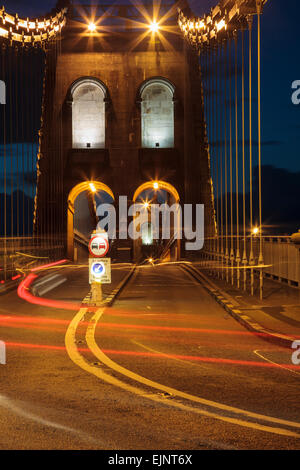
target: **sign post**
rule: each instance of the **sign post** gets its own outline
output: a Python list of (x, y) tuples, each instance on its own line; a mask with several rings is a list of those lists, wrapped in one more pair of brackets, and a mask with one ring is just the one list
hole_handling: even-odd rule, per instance
[(0, 341), (0, 364), (5, 365), (6, 363), (6, 346), (4, 342), (2, 341)]
[(99, 232), (94, 231), (91, 237), (89, 245), (89, 250), (90, 254), (89, 261), (89, 282), (91, 286), (91, 290), (92, 296), (91, 300), (93, 304), (97, 305), (101, 304), (102, 300), (102, 284), (111, 283), (111, 258), (104, 258), (107, 253), (108, 253), (109, 249), (108, 235), (105, 231)]

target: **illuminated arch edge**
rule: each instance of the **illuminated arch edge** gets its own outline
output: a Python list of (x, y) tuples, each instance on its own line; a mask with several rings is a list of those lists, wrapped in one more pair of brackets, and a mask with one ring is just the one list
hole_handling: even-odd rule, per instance
[(73, 101), (73, 95), (77, 88), (82, 85), (90, 83), (95, 85), (99, 87), (103, 93), (104, 97), (104, 101), (105, 103), (109, 103), (111, 102), (109, 92), (107, 86), (99, 79), (95, 77), (91, 76), (82, 76), (84, 77), (80, 77), (73, 82), (69, 89), (68, 94), (68, 101)]
[(144, 190), (151, 189), (153, 190), (153, 184), (156, 183), (159, 185), (159, 189), (157, 190), (162, 189), (168, 191), (174, 198), (177, 204), (181, 200), (178, 192), (174, 186), (167, 182), (159, 180), (151, 181), (149, 181), (144, 183), (137, 188), (134, 194), (133, 198), (133, 202), (135, 203), (138, 197)]
[(172, 95), (174, 101), (176, 90), (176, 88), (174, 84), (168, 79), (164, 77), (160, 76), (154, 76), (156, 77), (151, 77), (145, 80), (140, 86), (138, 90), (137, 97), (137, 102), (141, 102), (142, 100), (142, 96), (144, 92), (147, 87), (156, 84), (161, 84), (167, 87), (170, 91)]
[(103, 183), (99, 181), (86, 181), (81, 183), (80, 183), (73, 187), (68, 196), (68, 203), (74, 205), (74, 203), (76, 199), (83, 191), (90, 190), (90, 184), (93, 184), (98, 191), (103, 191), (110, 195), (115, 202), (115, 197), (112, 191), (108, 186)]

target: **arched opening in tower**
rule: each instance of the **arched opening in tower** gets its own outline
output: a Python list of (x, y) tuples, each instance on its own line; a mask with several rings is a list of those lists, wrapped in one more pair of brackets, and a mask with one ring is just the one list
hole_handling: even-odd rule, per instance
[[(88, 250), (88, 246), (91, 236), (98, 226), (100, 221), (104, 218), (97, 215), (100, 211), (101, 206), (114, 204), (114, 196), (109, 187), (98, 181), (92, 182), (85, 182), (78, 185), (73, 188), (69, 195), (68, 202), (68, 222), (67, 249), (69, 259), (76, 261), (83, 262), (87, 259), (89, 254)], [(109, 229), (104, 226), (104, 229)]]
[(181, 216), (179, 206), (179, 195), (175, 187), (168, 183), (160, 181), (152, 182), (144, 183), (135, 193), (134, 198), (134, 202), (140, 205), (144, 215), (139, 220), (136, 216), (136, 231), (140, 233), (140, 237), (134, 241), (134, 251), (135, 259), (145, 260), (163, 258), (161, 259), (177, 261), (180, 256), (180, 239), (176, 237), (181, 227)]
[[(74, 260), (83, 261), (88, 257), (88, 252), (86, 246), (94, 230), (96, 230), (99, 222), (99, 218), (97, 215), (97, 209), (104, 204), (113, 204), (114, 202), (113, 198), (103, 190), (94, 192), (90, 190), (84, 191), (76, 198), (74, 208), (74, 238), (75, 242), (74, 251)], [(107, 226), (103, 229), (108, 230)]]

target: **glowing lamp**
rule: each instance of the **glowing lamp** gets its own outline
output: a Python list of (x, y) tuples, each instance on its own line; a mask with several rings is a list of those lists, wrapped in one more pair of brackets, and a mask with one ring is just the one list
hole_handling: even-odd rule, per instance
[(155, 190), (159, 189), (159, 184), (156, 182), (153, 183), (153, 187)]
[(159, 24), (155, 21), (153, 21), (149, 26), (150, 29), (152, 33), (155, 33), (159, 31)]
[(226, 25), (227, 26), (225, 21), (224, 20), (223, 18), (222, 20), (220, 20), (217, 24), (216, 22), (216, 27), (218, 32), (223, 29), (226, 29)]
[(92, 192), (95, 193), (97, 192), (96, 188), (94, 184), (95, 183), (90, 183), (89, 185)]
[(254, 227), (252, 231), (253, 235), (257, 235), (259, 232), (259, 228), (258, 227)]
[(94, 32), (96, 31), (96, 27), (95, 23), (91, 22), (90, 21), (88, 28), (90, 32)]

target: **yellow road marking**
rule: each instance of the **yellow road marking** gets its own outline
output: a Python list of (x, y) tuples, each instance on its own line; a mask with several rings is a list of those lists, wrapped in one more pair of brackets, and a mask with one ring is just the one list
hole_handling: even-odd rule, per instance
[[(296, 428), (300, 428), (300, 423), (290, 421), (258, 414), (205, 399), (183, 392), (156, 382), (141, 376), (119, 365), (106, 356), (98, 346), (95, 340), (95, 329), (105, 309), (98, 309), (88, 326), (86, 334), (86, 339), (88, 346), (91, 351), (101, 362), (117, 372), (133, 380), (171, 395), (221, 410), (269, 422), (288, 426)], [(227, 417), (215, 413), (202, 410), (174, 401), (167, 401), (158, 397), (153, 394), (148, 394), (136, 387), (127, 384), (106, 374), (100, 370), (97, 370), (89, 365), (89, 371), (101, 378), (125, 390), (130, 391), (144, 397), (188, 411), (203, 415), (223, 421), (254, 429), (281, 435), (300, 438), (300, 434), (284, 429), (246, 421), (240, 419)], [(69, 336), (66, 345), (68, 351), (71, 338), (76, 349), (75, 339)], [(77, 320), (72, 322), (72, 329), (80, 320), (80, 314)]]
[(254, 350), (253, 352), (258, 356), (266, 361), (279, 367), (280, 368), (284, 369), (292, 373), (294, 373), (298, 375), (300, 375), (300, 373), (298, 372), (283, 366), (283, 365), (277, 363), (267, 358), (258, 352), (258, 350)]
[(273, 433), (290, 437), (300, 437), (300, 435), (288, 430), (277, 428), (272, 428), (264, 425), (243, 421), (239, 419), (227, 417), (179, 403), (174, 401), (169, 401), (156, 395), (157, 394), (148, 393), (134, 386), (129, 385), (107, 374), (100, 369), (89, 364), (81, 355), (78, 351), (75, 341), (75, 335), (78, 326), (87, 309), (81, 309), (71, 322), (67, 331), (65, 339), (66, 348), (70, 358), (73, 362), (84, 370), (107, 382), (124, 390), (164, 405), (172, 406), (181, 410), (198, 414), (211, 418), (254, 429)]

